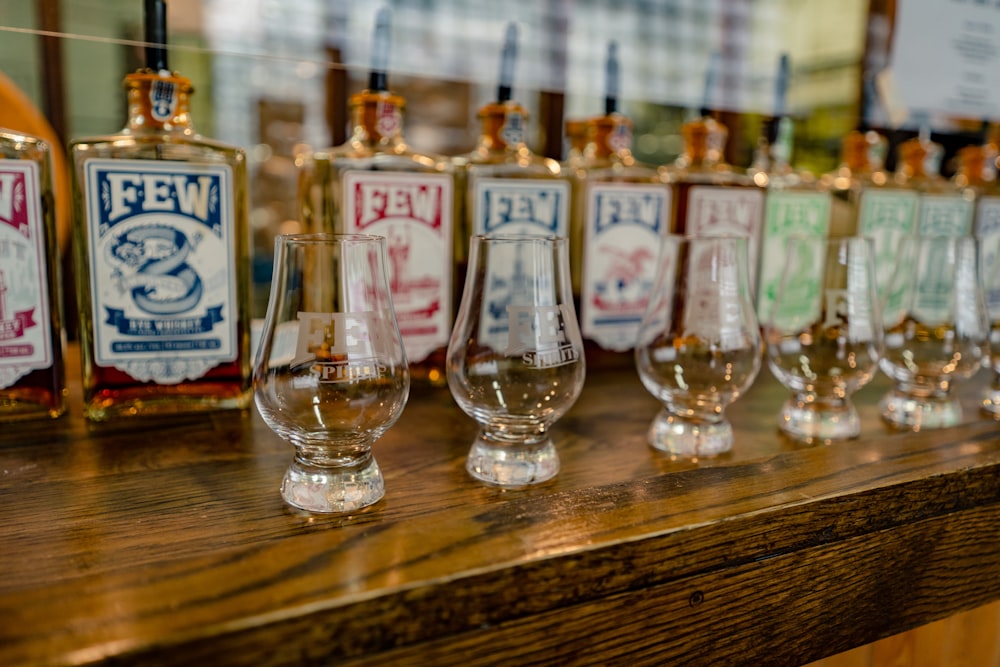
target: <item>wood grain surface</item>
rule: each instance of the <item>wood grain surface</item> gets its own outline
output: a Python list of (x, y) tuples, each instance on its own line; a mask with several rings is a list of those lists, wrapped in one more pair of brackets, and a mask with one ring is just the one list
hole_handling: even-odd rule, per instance
[(375, 454), (386, 476), (386, 499), (353, 516), (312, 516), (287, 508), (276, 491), (292, 450), (268, 430), (254, 411), (94, 426), (80, 420), (79, 395), (74, 395), (74, 415), (59, 421), (0, 428), (0, 665), (139, 664), (143, 665), (460, 664), (801, 665), (1000, 599), (1000, 424), (976, 413), (975, 396), (987, 380), (985, 371), (961, 388), (967, 418), (961, 426), (941, 431), (892, 433), (878, 421), (876, 402), (888, 384), (881, 378), (856, 396), (865, 429), (859, 440), (826, 447), (800, 448), (778, 436), (774, 419), (786, 393), (764, 370), (752, 390), (726, 411), (738, 432), (734, 452), (711, 461), (674, 461), (645, 445), (645, 430), (659, 406), (628, 371), (591, 373), (579, 402), (552, 432), (563, 463), (557, 479), (532, 489), (505, 491), (476, 483), (464, 471), (464, 457), (476, 429), (444, 390), (415, 390), (399, 423), (376, 444)]

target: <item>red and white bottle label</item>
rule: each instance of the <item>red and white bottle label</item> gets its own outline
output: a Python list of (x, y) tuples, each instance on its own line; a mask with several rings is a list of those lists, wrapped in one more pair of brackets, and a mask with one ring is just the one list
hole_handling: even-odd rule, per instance
[(47, 276), (46, 242), (39, 192), (39, 169), (36, 163), (24, 160), (0, 160), (0, 388), (6, 388), (31, 371), (49, 367), (53, 362), (49, 325), (51, 314)]
[(748, 238), (748, 267), (750, 275), (751, 293), (755, 292), (760, 241), (763, 224), (764, 191), (758, 188), (739, 187), (696, 186), (690, 189), (686, 225), (686, 232), (693, 236), (743, 236)]
[(450, 335), (453, 251), (452, 178), (444, 174), (418, 174), (399, 172), (346, 171), (343, 177), (344, 199), (344, 230), (348, 233), (378, 234), (387, 238), (390, 287), (398, 324), (408, 359), (412, 363), (421, 361), (438, 348), (446, 346)]

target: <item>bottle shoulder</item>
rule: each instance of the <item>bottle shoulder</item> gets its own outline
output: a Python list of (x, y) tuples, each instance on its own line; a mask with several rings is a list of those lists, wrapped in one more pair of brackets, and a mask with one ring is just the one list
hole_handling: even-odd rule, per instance
[(431, 173), (436, 172), (452, 174), (456, 167), (445, 157), (433, 154), (426, 154), (411, 150), (403, 144), (391, 146), (376, 146), (355, 142), (349, 142), (340, 146), (308, 152), (300, 161), (310, 162), (338, 170), (347, 170), (394, 171)]
[(745, 173), (734, 170), (728, 165), (723, 164), (711, 165), (697, 164), (684, 166), (676, 164), (665, 168), (671, 180), (679, 184), (694, 184), (757, 187), (752, 177)]
[(507, 176), (515, 176), (520, 173), (529, 174), (524, 177), (558, 177), (563, 175), (562, 165), (556, 160), (535, 154), (526, 149), (519, 150), (513, 149), (495, 150), (488, 150), (481, 147), (460, 156), (455, 159), (455, 163), (461, 166), (471, 175), (497, 174)]
[(35, 161), (43, 161), (48, 159), (51, 154), (51, 149), (49, 143), (41, 138), (5, 129), (0, 127), (0, 158), (9, 159), (29, 159)]
[(96, 158), (115, 159), (159, 160), (193, 162), (219, 162), (245, 168), (246, 153), (243, 148), (193, 133), (181, 132), (162, 132), (138, 133), (123, 132), (111, 135), (75, 138), (68, 143), (74, 163)]
[(828, 192), (831, 188), (830, 183), (808, 171), (795, 169), (790, 167), (774, 171), (752, 170), (747, 172), (754, 184), (772, 191), (807, 192)]

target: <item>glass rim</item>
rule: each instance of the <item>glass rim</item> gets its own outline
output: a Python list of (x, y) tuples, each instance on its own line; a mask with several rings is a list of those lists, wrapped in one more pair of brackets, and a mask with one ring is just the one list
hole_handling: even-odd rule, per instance
[(280, 234), (275, 236), (275, 243), (322, 244), (331, 244), (345, 242), (385, 242), (387, 237), (380, 235), (370, 234), (337, 233), (317, 232), (315, 233), (302, 233)]
[(475, 241), (502, 241), (506, 242), (521, 241), (531, 241), (535, 242), (539, 241), (556, 243), (559, 242), (567, 242), (568, 236), (548, 234), (550, 235), (523, 233), (488, 233), (486, 234), (475, 234), (471, 235), (470, 240)]

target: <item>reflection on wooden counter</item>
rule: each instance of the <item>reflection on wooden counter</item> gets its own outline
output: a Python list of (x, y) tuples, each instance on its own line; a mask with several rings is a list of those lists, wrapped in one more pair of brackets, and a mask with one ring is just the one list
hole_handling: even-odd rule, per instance
[(165, 423), (85, 424), (75, 395), (69, 419), (6, 428), (0, 441), (0, 665), (87, 664), (107, 661), (146, 665), (425, 664), (801, 664), (1000, 599), (1000, 424), (975, 414), (974, 397), (988, 380), (985, 371), (961, 388), (967, 423), (941, 432), (889, 433), (878, 419), (875, 402), (888, 385), (883, 377), (855, 396), (864, 421), (861, 439), (828, 447), (798, 448), (779, 438), (774, 420), (786, 392), (764, 371), (755, 386), (727, 412), (736, 430), (735, 451), (712, 461), (673, 461), (648, 447), (644, 432), (659, 406), (632, 372), (591, 373), (577, 405), (552, 429), (563, 467), (554, 481), (511, 492), (480, 485), (466, 474), (463, 463), (477, 426), (456, 407), (446, 389), (413, 393), (400, 421), (375, 446), (387, 485), (385, 500), (353, 516), (308, 516), (286, 508), (276, 488), (293, 452), (251, 412), (180, 417)]

